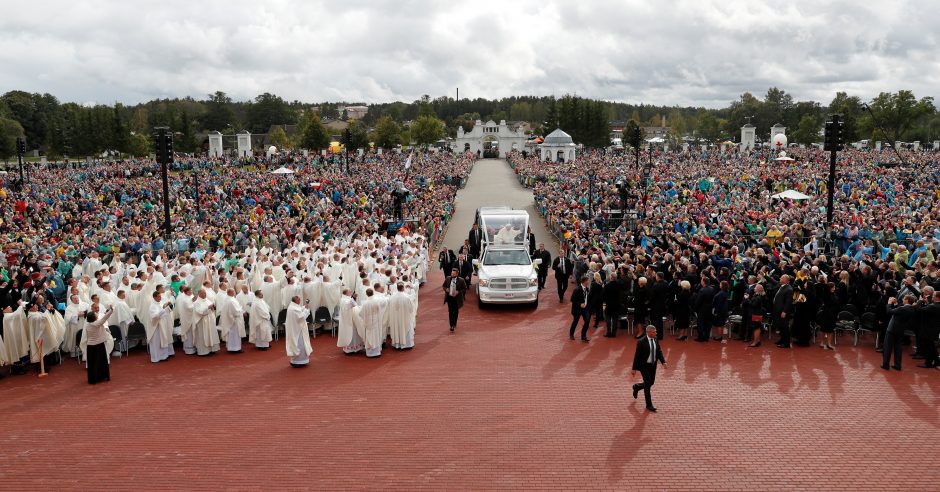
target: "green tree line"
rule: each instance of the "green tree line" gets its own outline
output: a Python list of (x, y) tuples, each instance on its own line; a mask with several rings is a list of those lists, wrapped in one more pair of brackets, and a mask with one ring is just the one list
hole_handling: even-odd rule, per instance
[[(608, 145), (609, 122), (619, 121), (641, 126), (660, 125), (664, 117), (675, 138), (689, 136), (708, 141), (739, 138), (739, 128), (747, 122), (756, 125), (758, 139), (768, 139), (770, 126), (776, 123), (786, 125), (792, 141), (804, 143), (818, 142), (827, 113), (842, 113), (846, 122), (846, 138), (850, 141), (865, 139), (889, 141), (930, 141), (940, 138), (940, 117), (931, 97), (917, 97), (910, 91), (884, 92), (869, 101), (840, 91), (829, 102), (797, 101), (782, 89), (772, 87), (762, 97), (747, 92), (721, 109), (621, 103), (566, 95), (559, 98), (548, 96), (516, 96), (496, 99), (423, 96), (415, 101), (369, 104), (365, 119), (351, 123), (355, 144), (367, 140), (387, 148), (397, 144), (430, 145), (445, 135), (454, 136), (458, 125), (469, 131), (476, 120), (526, 121), (543, 136), (558, 127), (572, 135), (577, 142), (596, 147)], [(314, 103), (289, 101), (268, 92), (247, 101), (236, 101), (220, 90), (201, 99), (190, 98), (157, 99), (134, 105), (116, 104), (83, 105), (59, 101), (54, 95), (13, 90), (0, 96), (0, 158), (9, 158), (15, 151), (14, 138), (24, 136), (29, 150), (38, 149), (52, 157), (65, 155), (82, 156), (113, 150), (140, 155), (148, 153), (153, 127), (168, 126), (176, 136), (175, 148), (184, 153), (201, 151), (202, 137), (207, 131), (266, 133), (272, 125), (297, 124), (301, 128), (291, 144), (311, 148), (324, 148), (333, 136), (322, 125), (327, 119), (346, 119), (342, 107), (358, 103), (341, 101)]]

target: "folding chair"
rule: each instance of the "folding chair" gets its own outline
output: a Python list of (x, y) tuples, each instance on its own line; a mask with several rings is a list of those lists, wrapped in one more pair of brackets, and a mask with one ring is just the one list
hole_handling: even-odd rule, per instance
[[(84, 329), (84, 328), (81, 329), (76, 332), (75, 345), (75, 346), (79, 348), (83, 333)], [(79, 351), (80, 355), (76, 358), (80, 366), (81, 364), (82, 359), (81, 352), (82, 351)]]
[(129, 341), (135, 341), (146, 342), (147, 338), (145, 329), (143, 323), (132, 323), (129, 325), (127, 337), (125, 339), (125, 347), (129, 347)]
[[(126, 344), (123, 335), (119, 326), (115, 325), (109, 325), (109, 331), (111, 335), (115, 341), (115, 347), (120, 354), (123, 350), (126, 356)], [(124, 348), (122, 351), (122, 346)]]
[(856, 330), (855, 345), (857, 345), (860, 332), (864, 331), (876, 334), (875, 343), (877, 346), (880, 334), (877, 325), (876, 317), (875, 313), (867, 312), (861, 316), (859, 324)]
[(858, 320), (857, 315), (847, 310), (838, 313), (837, 320), (834, 332), (833, 343), (837, 345), (838, 335), (840, 331), (850, 331), (856, 334), (856, 327)]

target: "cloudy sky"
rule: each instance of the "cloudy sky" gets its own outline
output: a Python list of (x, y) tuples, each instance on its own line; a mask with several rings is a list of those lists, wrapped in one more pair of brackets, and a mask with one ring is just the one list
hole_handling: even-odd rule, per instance
[(917, 96), (940, 96), (940, 59), (937, 55), (940, 18), (936, 3), (926, 0), (807, 1), (765, 2), (758, 0), (629, 0), (525, 1), (337, 0), (332, 2), (289, 0), (91, 1), (5, 0), (0, 25), (0, 93), (13, 89), (52, 93), (65, 102), (133, 103), (159, 97), (197, 97), (221, 90), (242, 101), (266, 91), (299, 101), (412, 101), (423, 94), (452, 96), (459, 86), (461, 98), (575, 93), (587, 97), (658, 104), (722, 107), (747, 90), (762, 95), (770, 85), (782, 88), (799, 100), (812, 99), (826, 103), (840, 90), (868, 99), (882, 91), (912, 89)]

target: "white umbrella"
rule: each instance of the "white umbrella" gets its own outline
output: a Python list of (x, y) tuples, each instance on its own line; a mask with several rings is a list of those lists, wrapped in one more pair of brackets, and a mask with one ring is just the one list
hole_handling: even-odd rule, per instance
[(294, 171), (286, 167), (281, 167), (271, 172), (271, 174), (294, 174)]
[(773, 195), (772, 194), (772, 198), (779, 199), (802, 200), (807, 200), (811, 198), (811, 197), (795, 190), (787, 190), (777, 194)]
[(778, 161), (794, 161), (794, 159), (788, 156), (787, 155), (785, 151), (782, 151), (778, 154), (780, 155), (773, 160)]

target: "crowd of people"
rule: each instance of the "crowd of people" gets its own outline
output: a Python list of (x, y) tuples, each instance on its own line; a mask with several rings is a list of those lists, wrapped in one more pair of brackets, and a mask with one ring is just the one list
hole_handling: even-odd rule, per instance
[[(263, 350), (283, 326), (292, 366), (307, 364), (311, 350), (307, 328), (317, 323), (338, 321), (338, 344), (346, 353), (366, 352), (369, 357), (379, 356), (384, 343), (398, 349), (413, 348), (418, 286), (425, 281), (429, 255), (453, 213), (455, 193), (471, 172), (474, 156), (440, 153), (408, 155), (389, 153), (352, 159), (295, 155), (282, 156), (280, 163), (263, 160), (181, 159), (170, 171), (170, 240), (165, 239), (160, 168), (148, 160), (53, 164), (31, 170), (29, 182), (19, 181), (14, 173), (5, 174), (0, 196), (0, 308), (3, 312), (0, 362), (22, 367), (40, 359), (37, 342), (42, 339), (44, 356), (53, 357), (62, 349), (67, 355), (107, 355), (137, 343), (145, 343), (154, 363), (174, 356), (174, 337), (178, 337), (186, 354), (208, 355), (225, 345), (227, 352), (240, 352), (243, 337)], [(88, 361), (89, 383), (108, 379), (107, 360)], [(273, 175), (269, 170), (286, 163), (295, 173)]]
[[(924, 367), (935, 367), (938, 329), (940, 250), (940, 153), (847, 150), (839, 154), (831, 241), (826, 241), (828, 155), (814, 149), (790, 149), (790, 160), (777, 160), (777, 152), (720, 149), (641, 152), (639, 166), (635, 154), (584, 153), (572, 162), (542, 162), (536, 157), (513, 152), (508, 158), (521, 183), (533, 189), (536, 204), (569, 260), (576, 286), (585, 281), (583, 303), (597, 326), (603, 322), (612, 337), (628, 312), (641, 338), (647, 325), (657, 326), (660, 339), (667, 333), (664, 324), (672, 323), (679, 340), (686, 340), (694, 322), (696, 341), (739, 339), (760, 346), (763, 330), (778, 334), (777, 346), (809, 345), (818, 331), (821, 348), (832, 349), (834, 331), (875, 332), (877, 350), (885, 352), (884, 368), (889, 368), (888, 356), (912, 335)], [(772, 195), (791, 189), (807, 195), (809, 199), (775, 199)], [(572, 315), (587, 324), (589, 318), (572, 305)], [(900, 370), (899, 358), (890, 365)]]

